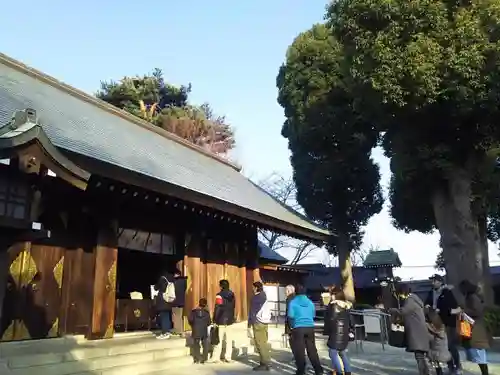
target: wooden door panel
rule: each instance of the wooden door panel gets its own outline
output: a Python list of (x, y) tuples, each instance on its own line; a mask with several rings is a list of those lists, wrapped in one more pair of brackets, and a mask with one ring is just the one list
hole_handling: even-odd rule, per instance
[(94, 267), (95, 263), (95, 257), (93, 251), (80, 248), (66, 250), (64, 260), (63, 287), (61, 310), (61, 317), (60, 332), (64, 334), (88, 334), (90, 330), (92, 312)]
[(95, 270), (93, 290), (93, 302), (91, 332), (90, 337), (92, 339), (112, 338), (114, 331), (114, 322), (116, 302), (116, 283), (117, 261), (117, 248), (102, 245), (98, 245), (95, 249)]
[(29, 334), (23, 321), (22, 313), (24, 305), (23, 291), (25, 286), (22, 279), (22, 272), (24, 268), (25, 257), (25, 253), (29, 251), (30, 243), (26, 242), (20, 242), (13, 245), (7, 250), (8, 254), (8, 267), (6, 288), (2, 312), (2, 319), (0, 327), (0, 333), (1, 341), (7, 341), (25, 339), (29, 338)]
[[(22, 273), (27, 275), (26, 280), (31, 279), (26, 288), (26, 303), (24, 321), (32, 339), (54, 337), (58, 336), (59, 330), (59, 315), (61, 303), (61, 291), (63, 275), (64, 255), (64, 250), (59, 247), (32, 245), (29, 260), (26, 264), (30, 271)], [(30, 276), (34, 273), (33, 277)]]

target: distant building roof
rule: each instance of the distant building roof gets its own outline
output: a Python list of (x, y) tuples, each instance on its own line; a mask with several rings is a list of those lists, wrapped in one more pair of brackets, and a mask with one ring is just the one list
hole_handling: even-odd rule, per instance
[(367, 256), (364, 262), (364, 267), (371, 268), (383, 267), (385, 266), (400, 267), (402, 264), (398, 255), (392, 248), (388, 250), (383, 250), (371, 251)]
[(260, 253), (260, 259), (263, 260), (267, 261), (274, 264), (284, 264), (288, 262), (288, 261), (289, 260), (282, 256), (278, 253), (262, 242), (258, 240), (258, 246)]
[[(304, 269), (308, 269), (314, 272), (307, 277), (304, 282), (306, 288), (316, 290), (329, 286), (342, 284), (340, 270), (338, 267), (328, 267), (316, 265), (309, 265), (310, 268), (306, 268), (307, 265), (296, 265), (296, 267), (300, 266)], [(353, 267), (353, 276), (355, 288), (362, 288), (378, 286), (372, 282), (376, 275), (376, 269), (372, 268), (357, 267)]]

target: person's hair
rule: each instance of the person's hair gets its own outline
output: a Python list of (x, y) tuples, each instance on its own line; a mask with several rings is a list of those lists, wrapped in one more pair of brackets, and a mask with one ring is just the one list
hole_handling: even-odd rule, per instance
[(229, 281), (225, 279), (223, 279), (219, 281), (219, 285), (221, 289), (225, 289), (225, 290), (229, 289)]
[(206, 307), (208, 303), (207, 304), (207, 299), (205, 298), (201, 298), (199, 301), (199, 307), (204, 308)]
[(285, 287), (285, 292), (289, 294), (295, 294), (295, 286), (290, 284)]
[(305, 295), (306, 293), (306, 289), (303, 285), (299, 284), (295, 287), (295, 293), (298, 295)]
[(264, 290), (263, 285), (264, 284), (260, 281), (257, 281), (253, 283), (253, 287), (255, 287), (256, 288), (258, 292), (262, 292)]
[(439, 315), (436, 310), (432, 309), (430, 309), (427, 314), (428, 315), (428, 319), (432, 326), (438, 331), (442, 329), (443, 325), (443, 323)]

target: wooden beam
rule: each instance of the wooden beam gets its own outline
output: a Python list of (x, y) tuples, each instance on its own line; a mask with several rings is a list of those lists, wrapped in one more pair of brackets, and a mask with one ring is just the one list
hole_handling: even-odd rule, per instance
[(91, 324), (89, 336), (90, 339), (100, 339), (113, 337), (116, 299), (116, 283), (117, 261), (117, 240), (116, 225), (111, 221), (101, 223), (97, 238), (97, 243), (94, 249), (95, 259), (95, 273), (93, 283), (93, 298)]

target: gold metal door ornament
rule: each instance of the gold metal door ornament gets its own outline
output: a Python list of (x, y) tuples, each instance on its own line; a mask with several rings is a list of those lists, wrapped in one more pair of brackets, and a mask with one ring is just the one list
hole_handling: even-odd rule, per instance
[(111, 292), (116, 292), (116, 280), (117, 268), (117, 264), (116, 260), (115, 260), (110, 268), (108, 272), (108, 276), (109, 290)]
[(58, 285), (59, 290), (60, 289), (62, 288), (63, 270), (64, 260), (64, 256), (61, 257), (61, 258), (54, 267), (53, 270), (54, 277)]

